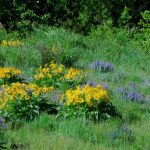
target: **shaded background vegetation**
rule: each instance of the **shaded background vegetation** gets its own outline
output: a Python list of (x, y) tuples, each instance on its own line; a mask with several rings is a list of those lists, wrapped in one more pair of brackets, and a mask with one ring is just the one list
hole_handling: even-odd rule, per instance
[[(141, 12), (150, 9), (150, 0), (132, 0), (134, 1), (128, 0), (88, 0), (71, 0), (73, 1), (65, 0), (28, 0), (23, 1), (17, 0), (0, 0), (0, 21), (6, 29), (22, 31), (31, 30), (33, 26), (41, 24), (48, 25), (62, 26), (73, 29), (75, 31), (85, 33), (89, 32), (92, 27), (96, 25), (101, 25), (107, 20), (111, 19), (114, 26), (117, 26), (126, 19), (128, 20), (122, 25), (130, 24), (132, 26), (137, 24), (141, 18)], [(128, 13), (123, 13), (125, 7)]]

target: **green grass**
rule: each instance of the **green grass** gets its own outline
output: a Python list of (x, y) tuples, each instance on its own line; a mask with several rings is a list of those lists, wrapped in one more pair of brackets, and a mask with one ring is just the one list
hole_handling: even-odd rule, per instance
[(133, 123), (128, 125), (134, 132), (135, 139), (133, 142), (129, 142), (122, 139), (117, 141), (112, 144), (109, 139), (110, 131), (113, 131), (117, 125), (122, 124), (116, 119), (111, 119), (101, 123), (97, 124), (83, 120), (84, 119), (77, 119), (61, 120), (57, 119), (57, 120), (47, 115), (43, 114), (38, 118), (34, 121), (30, 123), (26, 123), (22, 128), (9, 131), (7, 133), (9, 137), (9, 144), (13, 144), (12, 143), (20, 145), (26, 149), (38, 149), (40, 150), (45, 149), (43, 150), (50, 149), (60, 149), (64, 150), (71, 149), (97, 149), (95, 150), (104, 149), (116, 149), (114, 148), (123, 149), (148, 149), (149, 145), (149, 137), (150, 133), (146, 129), (149, 125), (150, 121), (143, 121), (147, 118), (143, 118), (140, 123), (139, 121), (133, 124)]
[[(30, 77), (36, 69), (38, 67), (42, 64), (42, 60), (41, 51), (42, 47), (51, 48), (55, 46), (56, 47), (64, 50), (62, 54), (57, 57), (72, 60), (74, 66), (88, 70), (92, 62), (96, 60), (102, 60), (111, 62), (115, 67), (114, 72), (102, 73), (99, 71), (89, 71), (87, 79), (93, 81), (100, 83), (105, 83), (109, 85), (111, 92), (111, 101), (122, 115), (122, 119), (115, 118), (111, 118), (105, 121), (98, 123), (93, 123), (80, 118), (64, 120), (65, 119), (55, 119), (55, 117), (44, 114), (32, 122), (27, 123), (25, 122), (19, 128), (11, 129), (8, 128), (7, 132), (8, 142), (8, 148), (12, 144), (17, 144), (21, 147), (18, 149), (45, 150), (53, 149), (56, 150), (67, 150), (71, 149), (78, 150), (98, 150), (117, 149), (124, 150), (128, 149), (132, 150), (148, 150), (150, 146), (149, 140), (150, 134), (150, 83), (145, 81), (150, 81), (150, 56), (145, 51), (142, 45), (142, 34), (136, 33), (132, 39), (130, 33), (122, 29), (109, 29), (106, 27), (99, 27), (98, 29), (94, 30), (86, 37), (62, 29), (54, 28), (44, 28), (38, 29), (28, 38), (22, 40), (23, 46), (16, 48), (0, 48), (0, 56), (4, 61), (4, 66), (13, 66), (22, 69), (25, 77)], [(146, 101), (144, 104), (139, 104), (135, 102), (127, 102), (118, 97), (115, 90), (130, 83), (135, 83), (139, 92), (144, 94)], [(113, 144), (110, 142), (109, 135), (110, 131), (114, 131), (115, 127), (124, 124), (133, 131), (134, 137), (134, 141), (127, 141), (126, 138), (115, 140)]]

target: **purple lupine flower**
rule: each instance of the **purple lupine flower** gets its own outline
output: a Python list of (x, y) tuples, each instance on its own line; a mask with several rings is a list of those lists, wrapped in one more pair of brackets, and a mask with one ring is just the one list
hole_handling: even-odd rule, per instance
[(118, 126), (116, 126), (116, 128), (110, 131), (109, 134), (109, 138), (111, 143), (115, 142), (115, 140), (123, 140), (130, 141), (134, 140), (134, 135), (132, 130), (128, 128), (125, 124), (121, 125), (120, 127)]
[[(95, 87), (99, 84), (96, 82), (92, 81), (88, 81), (86, 82), (85, 82), (81, 84), (81, 88), (82, 88), (87, 84), (92, 87)], [(109, 90), (109, 88), (108, 84), (103, 83), (102, 86), (104, 89)]]
[(114, 66), (110, 63), (105, 61), (99, 61), (97, 60), (94, 62), (93, 63), (91, 66), (92, 69), (96, 70), (100, 70), (102, 72), (109, 72), (114, 70)]
[(137, 91), (136, 86), (135, 84), (130, 84), (130, 85), (123, 87), (122, 87), (118, 89), (117, 88), (117, 93), (121, 94), (122, 99), (128, 101), (143, 102), (144, 102), (143, 99), (143, 95)]
[(1, 116), (0, 119), (0, 125), (3, 121), (3, 118)]
[(108, 91), (110, 90), (109, 86), (107, 86), (109, 85), (104, 83), (103, 82), (102, 87)]
[(2, 129), (5, 129), (6, 128), (6, 124), (4, 123), (2, 123), (1, 127), (2, 125)]
[(0, 117), (0, 129), (5, 129), (6, 127), (6, 125), (2, 117)]
[(59, 91), (55, 90), (54, 90), (51, 95), (50, 98), (50, 102), (54, 104), (58, 104), (56, 105), (61, 104), (61, 100), (60, 102), (61, 97), (61, 93)]
[(95, 87), (99, 84), (97, 83), (92, 81), (89, 81), (86, 83), (90, 86)]
[(95, 87), (99, 84), (93, 81), (88, 81), (83, 83), (82, 83), (80, 87), (82, 88), (86, 85), (88, 85), (92, 87)]

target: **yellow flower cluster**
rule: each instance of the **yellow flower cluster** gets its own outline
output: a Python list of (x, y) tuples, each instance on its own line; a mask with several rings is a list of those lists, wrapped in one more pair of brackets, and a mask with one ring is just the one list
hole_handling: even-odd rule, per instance
[(80, 79), (81, 77), (81, 71), (77, 69), (71, 68), (69, 68), (69, 69), (65, 75), (64, 78), (70, 80), (76, 79), (76, 78)]
[(61, 65), (56, 64), (53, 62), (52, 61), (50, 65), (47, 65), (47, 64), (43, 67), (38, 68), (36, 72), (35, 79), (39, 80), (45, 78), (51, 78), (56, 75), (62, 75), (64, 68), (64, 66), (60, 64)]
[(76, 89), (71, 89), (66, 91), (66, 93), (62, 96), (62, 100), (65, 100), (66, 104), (66, 105), (70, 105), (74, 104), (73, 105), (85, 103), (89, 106), (91, 107), (92, 106), (96, 103), (100, 101), (107, 101), (105, 102), (109, 101), (109, 98), (107, 90), (106, 90), (102, 87), (99, 85), (95, 86), (97, 87), (92, 87), (88, 85), (86, 85), (82, 88), (79, 86), (78, 85)]
[(0, 108), (3, 108), (4, 107), (6, 102), (8, 101), (12, 101), (17, 99), (22, 100), (30, 100), (32, 96), (36, 97), (40, 95), (41, 94), (47, 93), (51, 93), (53, 91), (53, 87), (40, 87), (34, 84), (30, 83), (31, 84), (27, 84), (16, 82), (18, 83), (14, 83), (10, 86), (4, 85), (2, 86), (3, 92), (1, 89), (0, 94)]
[(14, 76), (22, 74), (20, 73), (22, 72), (18, 69), (17, 69), (10, 67), (5, 67), (7, 68), (0, 67), (0, 78), (3, 78), (1, 79), (6, 78), (8, 79)]
[(59, 79), (60, 80), (75, 80), (73, 79), (77, 80), (75, 79), (79, 80), (83, 78), (82, 76), (82, 72), (80, 70), (72, 68), (66, 69), (64, 65), (60, 64), (57, 64), (53, 62), (52, 61), (50, 65), (46, 65), (43, 67), (38, 68), (36, 72), (35, 79), (38, 80), (45, 78), (52, 78), (57, 75), (57, 76)]
[(19, 40), (13, 41), (9, 41), (3, 40), (2, 42), (1, 40), (0, 46), (5, 47), (12, 46), (15, 47), (13, 46), (17, 46), (21, 45), (21, 42)]

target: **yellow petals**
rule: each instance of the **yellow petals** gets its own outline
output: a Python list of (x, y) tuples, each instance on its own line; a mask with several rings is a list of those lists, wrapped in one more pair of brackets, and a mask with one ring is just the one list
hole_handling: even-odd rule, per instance
[(7, 85), (3, 85), (2, 87), (3, 91), (3, 95), (1, 91), (0, 93), (0, 109), (4, 107), (4, 103), (6, 103), (8, 101), (13, 101), (17, 99), (22, 100), (29, 100), (33, 97), (32, 96), (36, 97), (41, 95), (39, 94), (51, 93), (53, 91), (53, 87), (40, 87), (37, 85), (32, 83), (28, 84), (22, 83), (16, 82), (18, 83), (14, 83), (9, 86)]
[(108, 92), (100, 86), (99, 85), (95, 87), (92, 87), (88, 85), (85, 85), (82, 89), (79, 85), (76, 89), (73, 89), (67, 90), (65, 94), (63, 95), (62, 100), (65, 100), (66, 101), (66, 105), (70, 105), (73, 104), (73, 105), (85, 103), (89, 106), (92, 106), (99, 101), (107, 101), (105, 102), (109, 101), (109, 99)]
[(44, 65), (44, 67), (41, 66), (37, 69), (36, 74), (35, 76), (34, 76), (36, 80), (37, 80), (46, 79), (44, 78), (48, 79), (53, 78), (53, 77), (58, 75), (61, 76), (62, 76), (63, 70), (65, 69), (63, 65), (54, 63), (55, 62), (51, 62), (49, 66), (48, 65)]
[(3, 78), (1, 79), (6, 78), (8, 79), (14, 76), (20, 75), (21, 73), (22, 72), (18, 69), (17, 69), (10, 67), (5, 67), (7, 68), (0, 67), (0, 78)]
[(21, 42), (19, 40), (13, 41), (9, 41), (3, 40), (2, 42), (1, 40), (0, 46), (5, 47), (11, 46), (15, 47), (21, 45)]
[(70, 68), (65, 75), (64, 78), (72, 80), (72, 79), (79, 78), (81, 75), (81, 71), (77, 69), (71, 68)]

